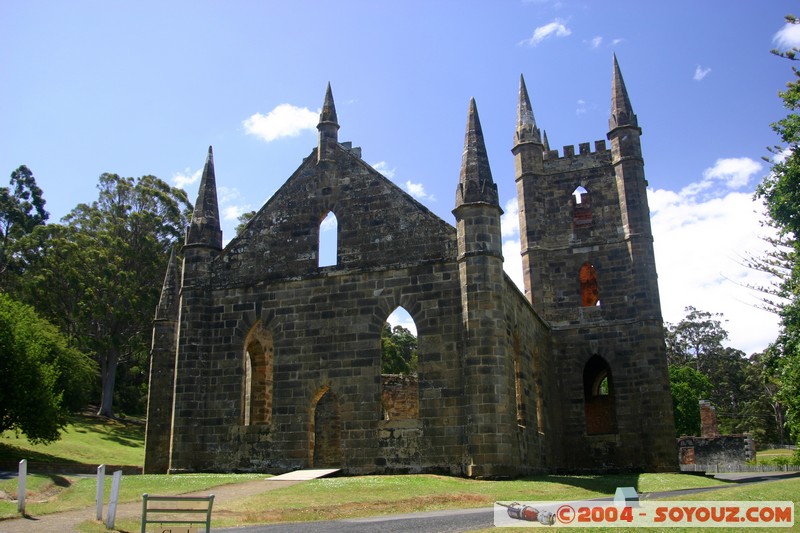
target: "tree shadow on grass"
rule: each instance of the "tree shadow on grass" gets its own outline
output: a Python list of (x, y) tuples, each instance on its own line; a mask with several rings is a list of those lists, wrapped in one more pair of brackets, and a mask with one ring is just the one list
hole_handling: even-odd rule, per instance
[(632, 487), (639, 493), (639, 474), (605, 474), (603, 475), (582, 475), (578, 476), (558, 475), (550, 475), (532, 479), (564, 484), (613, 496), (618, 487)]
[(124, 446), (133, 447), (144, 447), (144, 424), (139, 421), (126, 419), (122, 420), (92, 415), (91, 416), (83, 415), (73, 417), (71, 421), (74, 431), (83, 433), (92, 432), (98, 435), (101, 439), (110, 441)]
[(0, 442), (0, 463), (17, 463), (23, 459), (33, 462), (69, 464), (80, 464), (80, 462), (68, 458), (32, 450), (21, 448), (13, 445)]

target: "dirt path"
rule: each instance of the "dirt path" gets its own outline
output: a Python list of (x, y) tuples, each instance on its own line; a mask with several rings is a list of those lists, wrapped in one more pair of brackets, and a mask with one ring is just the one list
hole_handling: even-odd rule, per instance
[[(77, 531), (77, 525), (87, 521), (94, 521), (96, 516), (96, 508), (93, 506), (77, 510), (32, 517), (11, 519), (0, 521), (0, 533), (64, 533)], [(205, 496), (211, 493), (215, 494), (215, 506), (272, 490), (286, 487), (302, 482), (297, 480), (284, 481), (276, 480), (258, 480), (244, 483), (224, 485), (203, 491), (183, 494), (189, 496)], [(116, 517), (117, 521), (124, 519), (141, 519), (142, 507), (141, 501), (120, 504), (117, 509)], [(107, 504), (104, 508), (104, 520), (107, 515), (108, 509)]]

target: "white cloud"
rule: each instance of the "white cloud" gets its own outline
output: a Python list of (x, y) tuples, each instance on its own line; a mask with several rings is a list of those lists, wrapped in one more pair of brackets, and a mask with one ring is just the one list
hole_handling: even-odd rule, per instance
[(386, 320), (390, 325), (393, 328), (398, 325), (405, 328), (416, 336), (417, 334), (417, 330), (416, 325), (413, 319), (404, 308), (398, 307)]
[[(648, 189), (648, 193), (662, 311), (665, 321), (675, 323), (684, 318), (687, 306), (714, 313), (722, 313), (727, 321), (724, 325), (729, 333), (729, 345), (750, 354), (762, 350), (777, 337), (778, 317), (758, 308), (761, 295), (746, 286), (762, 286), (770, 284), (769, 276), (743, 266), (743, 258), (762, 255), (771, 247), (763, 240), (770, 230), (762, 225), (763, 205), (753, 199), (751, 191), (740, 191), (761, 168), (759, 163), (748, 158), (718, 159), (713, 166), (705, 171), (700, 181), (677, 191)], [(504, 268), (509, 277), (524, 291), (516, 199), (506, 202), (502, 223)]]
[(396, 169), (394, 168), (389, 168), (388, 163), (384, 161), (380, 161), (371, 165), (371, 166), (377, 171), (387, 178), (392, 179), (395, 177)]
[[(768, 276), (742, 265), (744, 257), (761, 255), (770, 248), (763, 238), (769, 230), (761, 225), (763, 206), (752, 198), (752, 192), (738, 192), (762, 166), (749, 158), (719, 159), (703, 173), (702, 181), (690, 185), (678, 192), (661, 189), (648, 191), (662, 309), (665, 321), (675, 323), (684, 318), (684, 307), (691, 306), (706, 311), (723, 314), (727, 321), (725, 326), (730, 335), (729, 344), (749, 354), (763, 349), (777, 337), (778, 317), (758, 309), (760, 295), (746, 286), (767, 285), (770, 281)], [(719, 188), (710, 190), (712, 180)]]
[(758, 174), (762, 168), (761, 163), (747, 157), (743, 158), (723, 158), (716, 161), (714, 166), (705, 170), (701, 181), (692, 183), (680, 191), (681, 196), (688, 197), (698, 195), (702, 192), (707, 191), (706, 196), (711, 197), (718, 194), (718, 187), (724, 187), (731, 189), (740, 189), (750, 184), (750, 179)]
[(577, 102), (576, 113), (578, 115), (585, 114), (587, 111), (587, 104), (585, 100), (581, 99), (580, 98)]
[(503, 237), (510, 237), (519, 238), (520, 225), (519, 224), (519, 217), (518, 202), (516, 196), (505, 203), (504, 208), (504, 213), (501, 217), (501, 232)]
[(337, 218), (333, 212), (329, 212), (326, 216), (322, 221), (320, 225), (320, 231), (324, 233), (338, 228), (338, 222)]
[(303, 131), (315, 129), (319, 121), (318, 114), (306, 108), (297, 107), (290, 104), (280, 104), (265, 115), (257, 113), (243, 121), (243, 125), (247, 134), (254, 135), (268, 142), (285, 137), (292, 137), (300, 135)]
[(554, 21), (543, 26), (537, 27), (534, 31), (532, 36), (528, 39), (523, 40), (518, 44), (526, 44), (530, 46), (536, 46), (544, 40), (554, 36), (557, 37), (565, 37), (571, 35), (571, 30), (564, 25), (564, 23), (558, 20), (554, 20)]
[(193, 172), (188, 167), (182, 172), (174, 173), (172, 178), (172, 182), (174, 186), (180, 188), (184, 188), (188, 185), (194, 184), (201, 178), (202, 174), (202, 169), (198, 169), (197, 171)]
[(514, 282), (521, 291), (524, 292), (524, 285), (522, 269), (521, 248), (519, 237), (520, 232), (518, 202), (516, 197), (508, 200), (504, 206), (504, 213), (501, 217), (501, 233), (503, 238), (502, 251), (504, 259), (504, 271)]
[(704, 180), (720, 180), (728, 187), (732, 189), (739, 189), (748, 185), (750, 178), (759, 173), (762, 167), (761, 163), (746, 157), (744, 158), (728, 158), (718, 159), (713, 167), (705, 170), (703, 174)]
[(780, 51), (785, 51), (796, 47), (800, 47), (800, 24), (785, 24), (773, 37), (773, 41), (778, 47)]
[(405, 181), (404, 187), (409, 194), (414, 197), (420, 200), (424, 200), (435, 201), (435, 196), (426, 192), (423, 183), (413, 183), (410, 181)]
[(222, 210), (222, 216), (223, 220), (236, 220), (244, 213), (250, 210), (250, 205), (231, 205), (225, 206)]
[(220, 207), (221, 217), (223, 221), (236, 221), (240, 215), (252, 209), (250, 204), (245, 204), (239, 203), (242, 197), (238, 189), (233, 187), (218, 186), (217, 189), (218, 202)]
[(601, 36), (598, 36), (593, 38), (590, 42), (590, 46), (593, 48), (597, 48), (601, 46), (603, 39)]
[(700, 81), (704, 79), (711, 71), (711, 68), (704, 68), (699, 65), (697, 65), (693, 78), (696, 81)]

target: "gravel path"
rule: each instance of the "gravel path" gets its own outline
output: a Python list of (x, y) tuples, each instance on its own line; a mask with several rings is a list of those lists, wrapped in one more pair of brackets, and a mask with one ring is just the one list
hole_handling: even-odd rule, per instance
[[(64, 533), (77, 531), (77, 526), (81, 523), (88, 521), (94, 521), (96, 516), (96, 506), (76, 510), (33, 517), (19, 518), (0, 521), (0, 533)], [(225, 485), (199, 492), (183, 494), (187, 496), (205, 496), (211, 493), (215, 494), (215, 506), (225, 502), (238, 500), (253, 495), (290, 486), (302, 482), (295, 480), (290, 481), (270, 480), (257, 480), (244, 483)], [(142, 502), (121, 503), (117, 508), (116, 519), (132, 518), (140, 520), (142, 511)], [(104, 520), (107, 515), (108, 509), (107, 504), (104, 508)]]

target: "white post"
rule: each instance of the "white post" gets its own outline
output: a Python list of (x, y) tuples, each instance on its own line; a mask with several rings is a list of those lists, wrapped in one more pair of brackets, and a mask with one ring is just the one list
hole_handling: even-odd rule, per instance
[(123, 471), (119, 470), (114, 473), (112, 479), (112, 485), (110, 498), (107, 518), (106, 525), (107, 529), (112, 529), (114, 528), (120, 484)]
[(100, 522), (102, 519), (103, 508), (104, 498), (104, 487), (105, 469), (105, 465), (101, 465), (97, 468), (96, 491), (96, 519)]
[(27, 460), (24, 459), (19, 461), (18, 480), (18, 487), (17, 491), (18, 497), (18, 512), (25, 515), (26, 503), (26, 488), (27, 466)]

